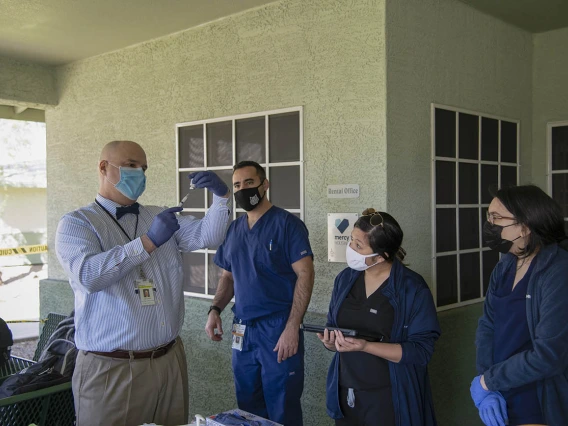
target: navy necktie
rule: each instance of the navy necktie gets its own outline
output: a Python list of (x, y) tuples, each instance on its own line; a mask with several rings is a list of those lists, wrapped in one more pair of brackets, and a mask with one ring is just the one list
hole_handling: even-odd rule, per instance
[(138, 215), (139, 213), (139, 204), (137, 203), (131, 204), (133, 205), (122, 207), (117, 207), (116, 210), (116, 218), (119, 219), (126, 214), (131, 213)]

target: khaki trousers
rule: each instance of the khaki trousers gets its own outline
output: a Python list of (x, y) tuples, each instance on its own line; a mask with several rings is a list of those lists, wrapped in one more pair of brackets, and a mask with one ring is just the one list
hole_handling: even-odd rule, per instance
[(164, 356), (154, 359), (120, 359), (107, 357), (80, 350), (76, 362), (72, 383), (77, 421), (77, 426), (136, 426), (146, 423), (154, 423), (165, 426), (187, 424), (189, 413), (188, 379), (185, 352), (180, 337)]

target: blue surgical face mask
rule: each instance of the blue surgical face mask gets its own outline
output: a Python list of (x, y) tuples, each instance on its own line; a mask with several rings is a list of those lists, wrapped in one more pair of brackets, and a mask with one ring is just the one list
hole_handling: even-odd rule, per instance
[[(130, 199), (135, 201), (141, 196), (145, 189), (146, 183), (146, 177), (143, 169), (141, 168), (119, 167), (107, 161), (112, 166), (119, 169), (120, 173), (120, 180), (115, 184), (109, 181), (121, 194)], [(105, 179), (107, 179), (105, 175)]]

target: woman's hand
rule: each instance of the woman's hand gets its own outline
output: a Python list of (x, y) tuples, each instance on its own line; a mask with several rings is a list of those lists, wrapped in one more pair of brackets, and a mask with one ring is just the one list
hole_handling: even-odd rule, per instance
[(331, 333), (326, 327), (323, 334), (321, 333), (317, 333), (317, 336), (319, 339), (324, 345), (328, 350), (334, 351), (336, 350), (335, 341), (335, 335), (332, 330)]
[(335, 349), (339, 352), (345, 352), (364, 351), (365, 348), (368, 342), (366, 340), (349, 337), (345, 337), (340, 330), (334, 330), (333, 334), (335, 334)]

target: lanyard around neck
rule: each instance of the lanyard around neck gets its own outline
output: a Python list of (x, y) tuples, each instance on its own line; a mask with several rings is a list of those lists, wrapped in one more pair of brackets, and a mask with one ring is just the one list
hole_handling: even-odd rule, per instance
[[(129, 241), (133, 241), (127, 233), (117, 220), (114, 215), (111, 214), (99, 201), (95, 199), (95, 203), (103, 209), (103, 210), (116, 224), (128, 239)], [(136, 216), (136, 222), (134, 234), (134, 239), (136, 236), (139, 218), (139, 214), (137, 215)]]

